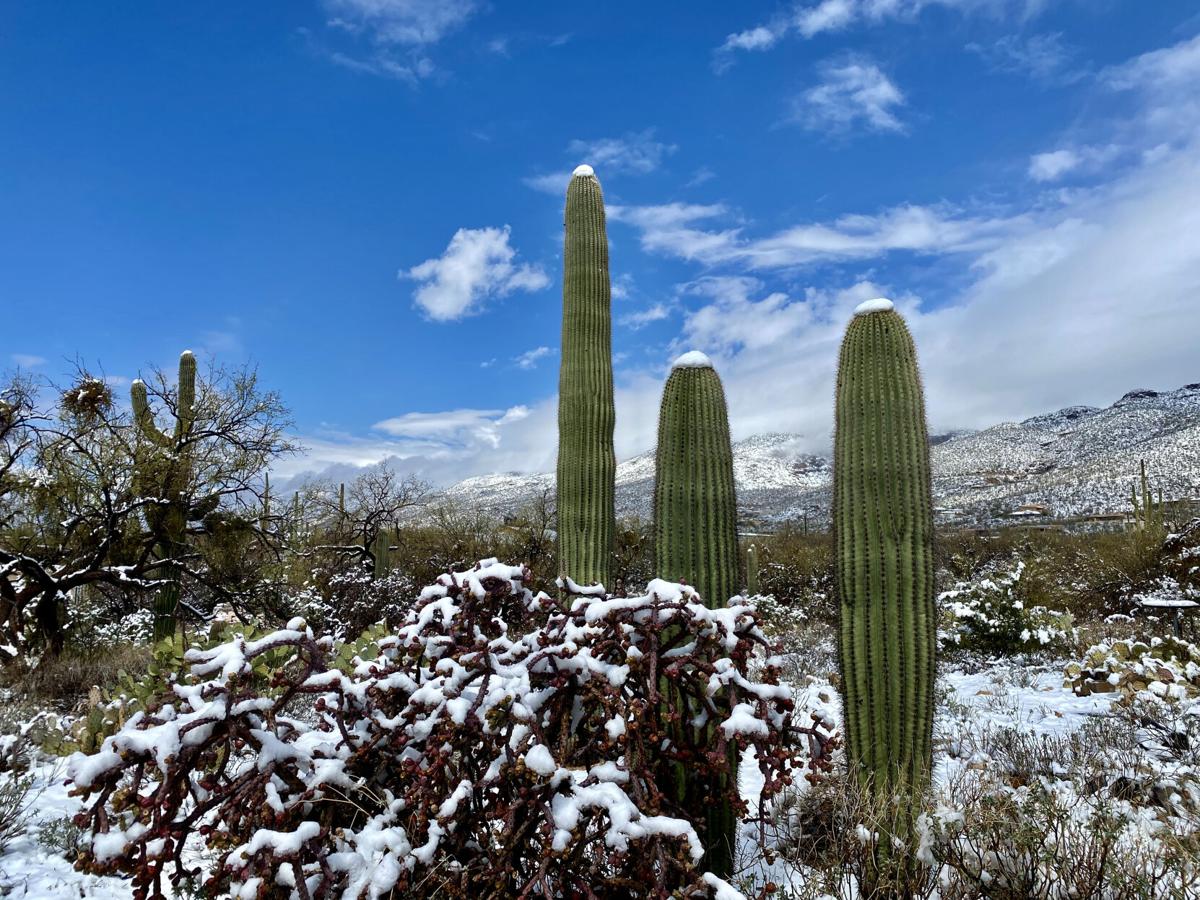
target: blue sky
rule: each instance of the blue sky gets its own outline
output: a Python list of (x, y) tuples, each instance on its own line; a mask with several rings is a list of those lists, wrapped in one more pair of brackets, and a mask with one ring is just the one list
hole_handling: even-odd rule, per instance
[(496, 470), (545, 470), (553, 464), (560, 297), (561, 206), (567, 175), (581, 161), (594, 165), (609, 204), (618, 390), (618, 453), (624, 457), (652, 446), (658, 396), (670, 357), (694, 346), (712, 355), (726, 382), (736, 437), (767, 430), (797, 432), (812, 450), (827, 444), (835, 348), (849, 311), (860, 299), (886, 294), (907, 314), (920, 346), (933, 428), (974, 427), (1076, 403), (1107, 404), (1132, 387), (1169, 388), (1200, 379), (1193, 328), (1200, 297), (1200, 14), (1185, 0), (803, 0), (797, 3), (485, 3), (472, 0), (304, 0), (289, 2), (186, 4), (5, 3), (0, 21), (0, 363), (62, 378), (77, 355), (123, 385), (147, 364), (167, 365), (187, 346), (220, 363), (254, 362), (291, 407), (308, 454), (280, 471), (346, 473), (387, 457), (438, 482)]

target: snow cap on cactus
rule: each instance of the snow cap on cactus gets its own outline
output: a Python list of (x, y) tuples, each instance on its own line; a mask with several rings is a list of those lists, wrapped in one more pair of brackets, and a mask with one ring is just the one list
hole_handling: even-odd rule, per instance
[(594, 170), (589, 164), (582, 164), (573, 169), (573, 177), (585, 177), (594, 176)]
[(865, 301), (857, 306), (854, 311), (855, 316), (879, 312), (886, 312), (894, 310), (894, 305), (891, 300), (884, 298), (878, 298)]
[(712, 363), (708, 356), (700, 351), (693, 350), (683, 354), (676, 358), (672, 364), (672, 368), (712, 368)]

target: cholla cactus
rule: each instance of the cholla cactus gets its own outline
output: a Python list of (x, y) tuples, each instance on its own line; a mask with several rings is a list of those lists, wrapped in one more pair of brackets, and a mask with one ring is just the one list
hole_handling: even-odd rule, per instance
[(845, 725), (849, 758), (865, 784), (883, 792), (921, 793), (930, 781), (936, 627), (930, 463), (924, 404), (914, 344), (902, 318), (887, 300), (874, 300), (859, 306), (843, 340), (837, 375), (833, 522), (841, 619), (839, 652), (844, 689)]
[(615, 526), (615, 457), (613, 436), (615, 421), (611, 345), (611, 301), (604, 205), (600, 184), (590, 166), (582, 165), (575, 170), (567, 191), (565, 218), (562, 345), (559, 386), (557, 485), (559, 573), (581, 585), (603, 584), (612, 588), (610, 576)]

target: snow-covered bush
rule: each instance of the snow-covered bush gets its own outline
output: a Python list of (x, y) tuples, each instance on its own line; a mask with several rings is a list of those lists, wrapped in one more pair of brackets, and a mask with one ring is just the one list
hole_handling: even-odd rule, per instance
[(294, 615), (301, 617), (318, 632), (339, 638), (351, 638), (377, 622), (384, 621), (395, 624), (402, 622), (413, 604), (416, 588), (411, 578), (401, 572), (393, 571), (384, 578), (377, 578), (360, 566), (337, 570), (321, 569), (315, 570), (308, 583), (290, 595), (287, 604)]
[(1037, 651), (1063, 651), (1074, 645), (1074, 632), (1071, 614), (1027, 605), (1020, 587), (1025, 565), (1019, 559), (1011, 568), (987, 571), (977, 581), (960, 583), (939, 595), (940, 622), (939, 639), (944, 649), (957, 648), (995, 655)]
[[(752, 606), (737, 597), (724, 609), (708, 610), (688, 588), (655, 579), (644, 596), (619, 598), (580, 594), (559, 600), (528, 589), (529, 571), (485, 560), (471, 570), (442, 576), (421, 594), (400, 628), (345, 670), (336, 666), (336, 644), (297, 619), (272, 635), (187, 654), (191, 669), (155, 707), (133, 719), (94, 755), (72, 757), (69, 774), (88, 805), (76, 820), (92, 834), (82, 863), (95, 872), (126, 871), (140, 892), (158, 894), (165, 878), (182, 876), (181, 847), (193, 833), (219, 861), (208, 873), (208, 890), (253, 898), (270, 889), (296, 897), (444, 896), (449, 897), (586, 897), (602, 884), (605, 898), (704, 896), (726, 886), (696, 869), (703, 852), (700, 834), (659, 787), (677, 765), (742, 806), (726, 767), (735, 748), (753, 747), (766, 802), (788, 784), (801, 762), (800, 738), (824, 739), (809, 722), (794, 723), (790, 689), (778, 683), (775, 660), (756, 661), (767, 647)], [(250, 670), (267, 653), (287, 658), (275, 666), (273, 694), (255, 688)]]
[(1193, 767), (1147, 751), (1140, 728), (1131, 718), (1093, 718), (1077, 731), (1060, 735), (1036, 734), (1021, 726), (974, 731), (947, 765), (947, 776), (924, 819), (923, 859), (938, 867), (941, 898), (1029, 899), (1187, 897), (1200, 876), (1200, 788)]

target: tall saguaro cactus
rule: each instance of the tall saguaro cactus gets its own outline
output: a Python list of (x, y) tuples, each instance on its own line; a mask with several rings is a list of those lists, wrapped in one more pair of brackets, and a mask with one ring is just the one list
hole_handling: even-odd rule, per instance
[(860, 304), (845, 334), (840, 353), (836, 393), (833, 522), (841, 619), (839, 648), (848, 754), (863, 784), (881, 793), (920, 794), (930, 778), (936, 642), (931, 487), (928, 437), (915, 346), (904, 321), (887, 299)]
[[(159, 429), (149, 405), (146, 386), (139, 378), (131, 385), (131, 400), (136, 426), (145, 443), (134, 465), (140, 494), (149, 501), (146, 507), (147, 521), (155, 535), (161, 556), (170, 559), (180, 552), (185, 542), (190, 508), (189, 490), (192, 479), (192, 467), (189, 440), (195, 424), (196, 360), (190, 349), (180, 355), (174, 429), (170, 434)], [(158, 640), (175, 634), (180, 593), (180, 570), (172, 564), (164, 573), (167, 582), (159, 591), (154, 603), (154, 639)]]
[(575, 170), (567, 191), (565, 213), (563, 308), (558, 420), (557, 505), (560, 574), (582, 585), (601, 583), (611, 588), (611, 563), (615, 526), (615, 456), (613, 435), (615, 422), (611, 343), (611, 301), (608, 251), (602, 190), (590, 166), (582, 165)]
[[(694, 351), (677, 358), (664, 389), (659, 417), (654, 504), (656, 570), (661, 577), (693, 585), (710, 608), (723, 607), (740, 588), (736, 498), (727, 407), (721, 380), (705, 355)], [(681, 764), (673, 767), (669, 777), (676, 796), (687, 808), (693, 820), (706, 820), (704, 865), (719, 876), (732, 875), (736, 819), (730, 804), (721, 794), (736, 773), (736, 758), (731, 752), (728, 776), (707, 784), (690, 777)], [(663, 688), (669, 697), (672, 687), (666, 683)]]

